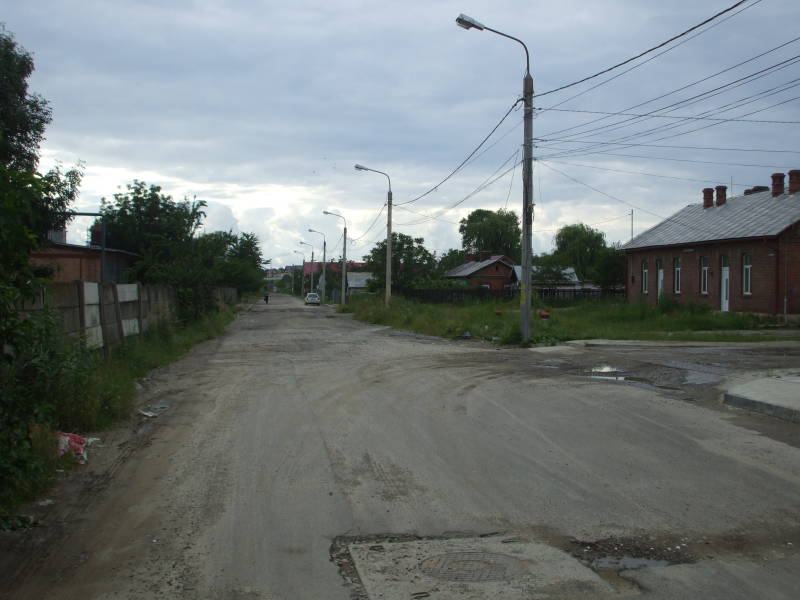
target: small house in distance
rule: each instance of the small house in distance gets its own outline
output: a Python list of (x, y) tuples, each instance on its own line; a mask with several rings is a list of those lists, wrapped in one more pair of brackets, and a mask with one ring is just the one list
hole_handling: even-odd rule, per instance
[(800, 314), (800, 183), (800, 169), (789, 172), (789, 187), (785, 189), (785, 174), (773, 173), (771, 187), (759, 186), (746, 190), (742, 196), (726, 198), (726, 186), (703, 189), (703, 201), (687, 206), (621, 247), (627, 262), (626, 293), (629, 301), (645, 300), (654, 304), (662, 294), (683, 302), (703, 304), (717, 310), (777, 314)]
[(444, 278), (466, 281), (471, 287), (481, 287), (497, 291), (508, 289), (517, 282), (514, 272), (515, 261), (505, 255), (492, 255), (488, 252), (481, 252), (477, 258), (471, 254), (465, 255), (465, 262), (444, 274)]

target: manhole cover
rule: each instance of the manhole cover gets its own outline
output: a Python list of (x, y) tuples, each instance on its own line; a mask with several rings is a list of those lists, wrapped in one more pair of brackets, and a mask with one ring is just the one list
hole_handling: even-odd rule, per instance
[(504, 554), (474, 551), (465, 551), (442, 554), (428, 558), (420, 563), (420, 570), (428, 576), (447, 581), (477, 582), (484, 581), (503, 581), (512, 579), (525, 573), (524, 563), (515, 558)]

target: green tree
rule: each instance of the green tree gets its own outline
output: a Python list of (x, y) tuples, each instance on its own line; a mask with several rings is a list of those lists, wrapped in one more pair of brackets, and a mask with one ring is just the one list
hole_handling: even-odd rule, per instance
[(185, 199), (176, 203), (171, 196), (162, 194), (160, 186), (148, 185), (142, 181), (135, 180), (127, 186), (127, 192), (114, 194), (114, 201), (101, 200), (101, 212), (105, 215), (106, 229), (106, 246), (142, 255), (143, 259), (135, 267), (133, 277), (144, 281), (148, 280), (147, 272), (153, 265), (165, 263), (177, 258), (176, 253), (185, 248), (198, 229), (205, 214), (202, 209), (206, 206), (205, 202)]
[(565, 266), (570, 266), (574, 268), (579, 278), (593, 280), (596, 276), (596, 270), (598, 263), (606, 248), (605, 237), (603, 233), (583, 224), (576, 224), (563, 227), (556, 233), (554, 255), (559, 262)]
[(464, 263), (466, 252), (463, 250), (453, 249), (449, 249), (438, 259), (437, 264), (436, 272), (439, 277), (441, 277), (449, 271)]
[(28, 93), (28, 80), (34, 69), (33, 57), (25, 50), (17, 44), (12, 34), (0, 23), (0, 166), (13, 170), (32, 172), (36, 168), (40, 143), (43, 139), (45, 128), (51, 119), (51, 112), (46, 100), (40, 96)]
[[(423, 238), (413, 238), (407, 235), (394, 232), (392, 236), (392, 285), (402, 288), (411, 286), (417, 281), (433, 278), (436, 263), (434, 255), (425, 248)], [(373, 274), (369, 284), (370, 289), (378, 291), (384, 289), (385, 283), (386, 261), (386, 244), (385, 240), (375, 245), (367, 256), (363, 256), (367, 270)]]
[(595, 268), (595, 282), (604, 289), (611, 288), (617, 286), (624, 285), (625, 281), (626, 266), (624, 254), (617, 247), (608, 247), (601, 253)]
[(564, 270), (568, 265), (564, 264), (560, 258), (554, 254), (543, 253), (533, 258), (533, 263), (535, 270), (533, 277), (533, 282), (548, 285), (553, 285), (565, 282), (567, 279), (564, 274)]
[(476, 253), (482, 251), (506, 255), (519, 263), (521, 255), (521, 231), (518, 217), (515, 212), (503, 210), (493, 211), (482, 209), (477, 209), (460, 221), (459, 232), (462, 237), (462, 248), (466, 251)]

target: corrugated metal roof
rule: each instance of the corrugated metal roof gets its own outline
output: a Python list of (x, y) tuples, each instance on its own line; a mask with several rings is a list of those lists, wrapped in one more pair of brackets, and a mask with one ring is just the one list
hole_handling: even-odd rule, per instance
[(732, 197), (723, 205), (704, 208), (701, 201), (687, 206), (655, 226), (637, 236), (629, 242), (621, 246), (622, 251), (650, 247), (677, 245), (733, 239), (776, 236), (788, 227), (800, 220), (800, 194), (783, 194), (773, 198), (770, 191), (766, 191), (747, 195)]
[(492, 255), (489, 259), (482, 261), (473, 261), (465, 263), (454, 268), (447, 272), (443, 277), (467, 277), (482, 269), (499, 261), (509, 266), (513, 266), (513, 264), (508, 261), (504, 255)]

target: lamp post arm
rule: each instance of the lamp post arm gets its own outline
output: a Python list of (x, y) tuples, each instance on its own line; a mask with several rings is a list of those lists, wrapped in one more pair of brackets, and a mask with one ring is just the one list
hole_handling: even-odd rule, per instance
[(527, 47), (524, 42), (517, 38), (486, 26), (483, 26), (483, 28), (494, 33), (506, 38), (513, 40), (517, 42), (522, 46), (525, 51), (526, 57), (526, 74), (530, 74), (530, 63), (529, 52)]

